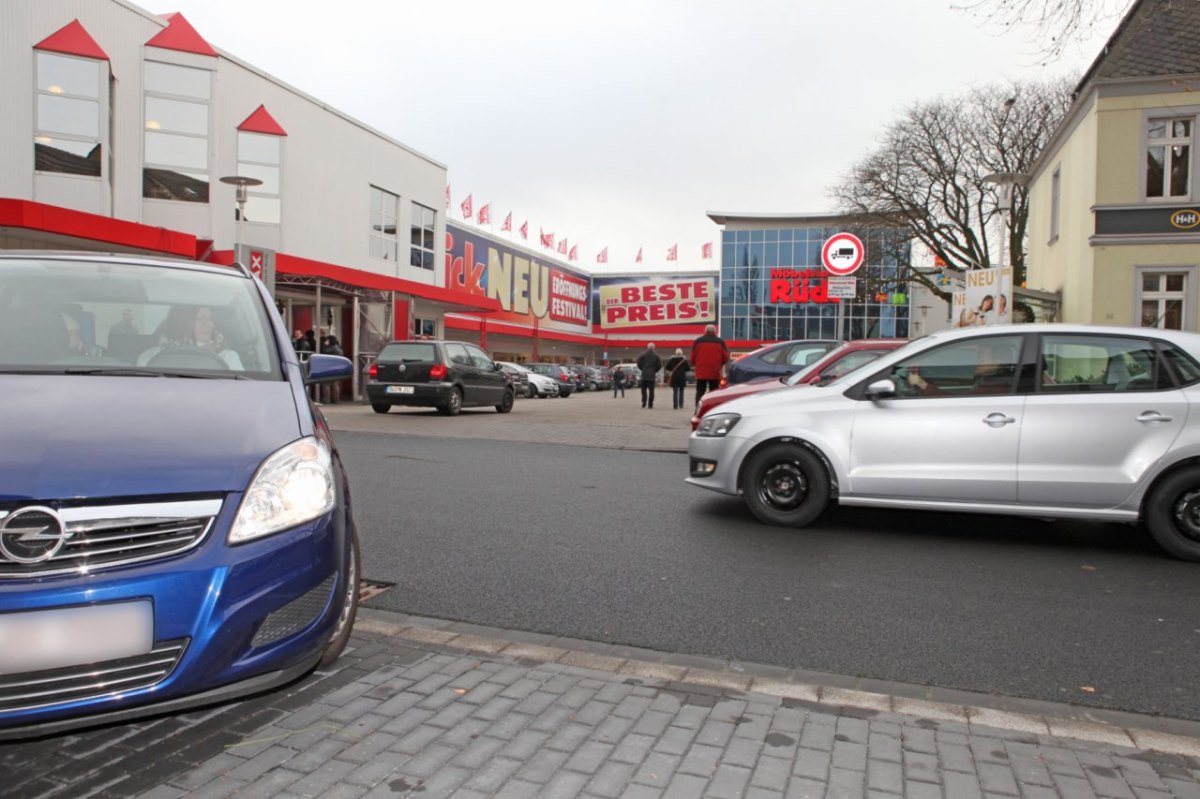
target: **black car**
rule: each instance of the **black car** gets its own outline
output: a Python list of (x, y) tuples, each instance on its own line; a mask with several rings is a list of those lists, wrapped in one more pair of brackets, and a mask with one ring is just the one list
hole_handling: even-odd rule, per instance
[(560, 364), (540, 363), (524, 364), (530, 370), (554, 379), (559, 385), (559, 398), (565, 398), (571, 395), (576, 389), (576, 382), (575, 377), (568, 368)]
[(457, 415), (463, 407), (492, 405), (502, 414), (511, 411), (515, 398), (515, 389), (510, 375), (477, 346), (466, 342), (429, 340), (395, 341), (385, 345), (368, 371), (366, 394), (374, 412), (387, 413), (392, 405), (434, 407), (446, 415)]

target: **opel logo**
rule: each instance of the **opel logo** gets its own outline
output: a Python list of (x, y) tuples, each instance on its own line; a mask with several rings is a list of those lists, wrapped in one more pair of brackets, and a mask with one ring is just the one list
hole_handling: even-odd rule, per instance
[(32, 506), (18, 509), (0, 521), (0, 554), (15, 563), (32, 564), (48, 560), (58, 553), (67, 537), (62, 520), (54, 510), (39, 506)]

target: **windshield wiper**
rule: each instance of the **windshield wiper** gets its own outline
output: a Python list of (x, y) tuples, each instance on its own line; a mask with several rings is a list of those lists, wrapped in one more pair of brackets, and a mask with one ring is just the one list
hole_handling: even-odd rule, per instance
[(212, 374), (189, 372), (166, 372), (150, 369), (143, 369), (131, 367), (70, 367), (63, 370), (64, 374), (77, 375), (132, 376), (151, 377), (167, 377), (197, 379), (225, 379), (242, 380), (249, 379), (241, 375), (231, 373), (227, 374), (220, 373)]

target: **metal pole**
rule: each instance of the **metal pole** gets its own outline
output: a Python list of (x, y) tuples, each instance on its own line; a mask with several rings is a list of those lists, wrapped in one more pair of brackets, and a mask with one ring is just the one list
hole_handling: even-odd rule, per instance
[(354, 365), (352, 376), (352, 398), (356, 401), (361, 399), (359, 394), (360, 386), (359, 363), (361, 322), (359, 317), (360, 311), (359, 295), (355, 294), (352, 301), (353, 315), (352, 334), (353, 340), (351, 354), (351, 360)]

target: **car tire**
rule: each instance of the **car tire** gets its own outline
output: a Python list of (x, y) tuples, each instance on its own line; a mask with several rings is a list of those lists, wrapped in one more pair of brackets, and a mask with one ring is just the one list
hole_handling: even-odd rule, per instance
[(326, 667), (335, 662), (344, 650), (350, 638), (357, 612), (359, 593), (359, 582), (361, 574), (361, 558), (357, 530), (352, 528), (350, 533), (351, 545), (350, 560), (345, 583), (343, 589), (345, 594), (343, 607), (337, 623), (322, 655), (319, 666)]
[(1146, 500), (1144, 516), (1151, 536), (1160, 547), (1171, 555), (1180, 559), (1195, 562), (1200, 561), (1200, 467), (1193, 466), (1182, 469), (1168, 476), (1153, 489)]
[(741, 486), (746, 504), (760, 521), (777, 526), (802, 527), (812, 522), (825, 510), (830, 498), (830, 482), (828, 474), (819, 457), (806, 447), (792, 443), (776, 443), (754, 452), (744, 465), (741, 478)]
[(386, 403), (372, 403), (371, 406), (374, 412), (380, 414), (385, 414), (389, 412), (391, 405)]
[(438, 407), (439, 412), (448, 416), (456, 416), (461, 412), (463, 401), (462, 392), (460, 388), (456, 387), (452, 389), (446, 403)]
[(510, 413), (513, 407), (515, 399), (515, 392), (506, 389), (501, 402), (494, 407), (500, 413)]

